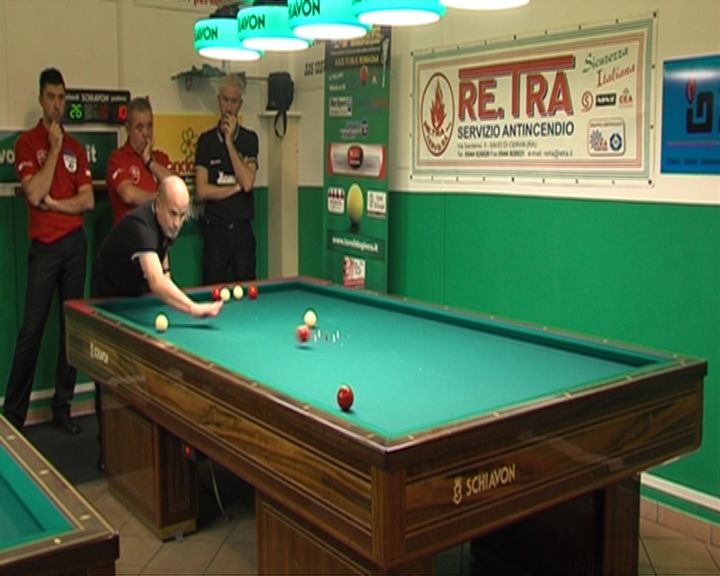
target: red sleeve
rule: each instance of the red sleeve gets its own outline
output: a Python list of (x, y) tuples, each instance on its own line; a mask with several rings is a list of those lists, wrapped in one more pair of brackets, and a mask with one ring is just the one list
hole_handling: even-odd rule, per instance
[(25, 177), (32, 176), (38, 171), (37, 156), (27, 133), (23, 133), (18, 138), (15, 145), (15, 165), (16, 171), (19, 181), (22, 181)]
[(125, 180), (131, 179), (126, 166), (122, 165), (120, 149), (115, 149), (109, 157), (106, 178), (106, 182), (109, 190), (117, 191), (119, 185)]
[(78, 142), (76, 142), (78, 163), (77, 178), (77, 187), (79, 188), (85, 185), (92, 184), (92, 176), (87, 156), (87, 152), (84, 146)]
[(163, 166), (167, 169), (173, 171), (172, 163), (169, 158), (169, 157), (166, 153), (161, 151), (156, 150), (152, 152), (154, 161)]

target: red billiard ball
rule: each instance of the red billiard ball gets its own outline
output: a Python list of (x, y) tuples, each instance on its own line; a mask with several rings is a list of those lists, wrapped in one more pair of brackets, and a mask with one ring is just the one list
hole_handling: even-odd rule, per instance
[(352, 390), (349, 385), (343, 385), (338, 389), (337, 396), (337, 402), (340, 408), (344, 411), (349, 411), (352, 406), (354, 399), (354, 395)]
[(248, 297), (251, 299), (256, 299), (258, 295), (258, 290), (256, 285), (255, 284), (251, 284), (248, 288)]
[(221, 287), (217, 286), (213, 288), (211, 293), (211, 297), (213, 301), (217, 301), (221, 299)]
[(304, 343), (309, 339), (310, 335), (310, 328), (304, 324), (297, 327), (296, 332), (296, 336), (299, 342)]

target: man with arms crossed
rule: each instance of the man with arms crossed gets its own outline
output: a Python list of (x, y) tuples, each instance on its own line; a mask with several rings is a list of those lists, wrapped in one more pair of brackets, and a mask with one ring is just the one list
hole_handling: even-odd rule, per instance
[(238, 122), (237, 116), (242, 105), (245, 81), (237, 75), (227, 75), (222, 78), (218, 98), (219, 109), (221, 115), (218, 125), (200, 136), (196, 151), (196, 192), (199, 199), (205, 201), (203, 265), (203, 280), (205, 284), (250, 280), (256, 278), (256, 242), (252, 225), (254, 214), (254, 201), (253, 188), (257, 171), (258, 141), (256, 133), (241, 126)]
[(60, 299), (59, 340), (55, 379), (55, 391), (51, 405), (54, 426), (66, 433), (74, 435), (80, 432), (80, 426), (70, 419), (70, 406), (74, 393), (76, 370), (68, 365), (66, 357), (63, 301), (83, 297), (86, 265), (86, 239), (83, 229), (83, 212), (94, 208), (94, 200), (91, 176), (85, 149), (78, 141), (65, 133), (61, 125), (65, 102), (65, 84), (60, 70), (49, 68), (42, 71), (39, 81), (39, 102), (43, 113), (38, 125), (18, 137), (15, 149), (15, 166), (27, 204), (31, 244), (28, 255), (28, 270), (23, 323), (18, 336), (4, 402), (4, 414), (13, 425), (21, 429), (26, 420), (42, 335), (56, 287)]
[(109, 199), (113, 214), (113, 225), (115, 225), (133, 208), (155, 198), (159, 182), (173, 174), (169, 157), (164, 152), (154, 149), (153, 114), (149, 99), (140, 97), (130, 100), (126, 125), (127, 141), (123, 146), (113, 151), (109, 159), (106, 179)]

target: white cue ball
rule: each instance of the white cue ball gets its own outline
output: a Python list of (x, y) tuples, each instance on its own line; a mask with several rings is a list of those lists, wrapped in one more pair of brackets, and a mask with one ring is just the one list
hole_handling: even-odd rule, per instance
[(236, 300), (240, 300), (244, 297), (244, 292), (242, 286), (238, 285), (236, 285), (233, 289), (233, 296)]
[(228, 287), (223, 287), (220, 293), (221, 299), (224, 303), (229, 301), (231, 297), (231, 293)]
[(317, 321), (317, 317), (316, 313), (312, 310), (307, 310), (304, 316), (304, 321), (305, 325), (312, 329), (316, 327)]
[(169, 323), (168, 319), (166, 315), (161, 313), (156, 316), (155, 323), (155, 327), (158, 332), (164, 332), (167, 330)]

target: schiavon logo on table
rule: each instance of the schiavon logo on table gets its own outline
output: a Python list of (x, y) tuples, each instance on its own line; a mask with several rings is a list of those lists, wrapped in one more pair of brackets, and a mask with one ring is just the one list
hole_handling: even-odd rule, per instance
[(90, 345), (90, 356), (93, 360), (98, 361), (102, 363), (107, 365), (109, 362), (109, 355), (107, 351), (99, 347), (93, 342), (91, 340)]
[(458, 476), (453, 479), (453, 504), (460, 505), (464, 500), (499, 487), (514, 483), (516, 480), (516, 464), (513, 463), (508, 465), (501, 465), (494, 468), (479, 471), (475, 474), (470, 476)]

